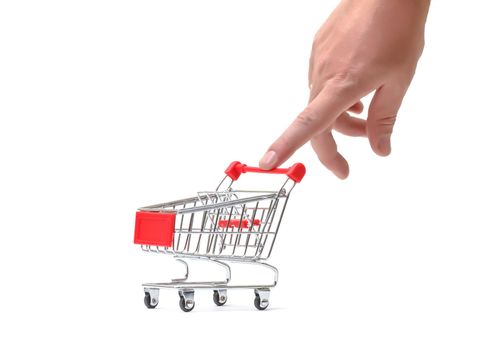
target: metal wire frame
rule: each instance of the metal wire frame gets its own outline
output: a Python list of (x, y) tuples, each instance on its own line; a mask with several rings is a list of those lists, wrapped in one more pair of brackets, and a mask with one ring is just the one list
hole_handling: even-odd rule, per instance
[(233, 181), (225, 181), (230, 178), (226, 176), (220, 183), (215, 191), (208, 191), (198, 192), (198, 196), (140, 208), (139, 210), (163, 212), (174, 212), (176, 216), (176, 222), (172, 247), (161, 247), (141, 246), (144, 251), (160, 252), (185, 257), (200, 257), (217, 258), (222, 260), (251, 261), (265, 260), (270, 257), (290, 193), (295, 186), (295, 182), (290, 186), (288, 178), (278, 191), (258, 191), (236, 190), (231, 189)]

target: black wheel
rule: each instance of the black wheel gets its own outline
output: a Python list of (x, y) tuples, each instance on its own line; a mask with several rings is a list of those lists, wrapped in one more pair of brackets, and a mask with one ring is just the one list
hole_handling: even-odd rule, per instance
[(150, 293), (147, 292), (145, 293), (144, 302), (147, 308), (152, 309), (153, 309), (158, 305), (158, 301), (153, 300), (153, 304), (152, 301)]
[(180, 296), (179, 307), (180, 305), (181, 310), (185, 312), (189, 312), (193, 310), (195, 305), (194, 300), (190, 305), (186, 305), (186, 302), (184, 297), (182, 296)]
[(214, 290), (213, 298), (214, 302), (217, 306), (224, 306), (227, 301), (227, 299), (226, 295), (223, 295), (222, 298), (217, 290)]
[(266, 309), (268, 307), (268, 303), (266, 306), (261, 306), (261, 299), (259, 295), (256, 295), (255, 299), (254, 300), (254, 304), (257, 309), (262, 311)]

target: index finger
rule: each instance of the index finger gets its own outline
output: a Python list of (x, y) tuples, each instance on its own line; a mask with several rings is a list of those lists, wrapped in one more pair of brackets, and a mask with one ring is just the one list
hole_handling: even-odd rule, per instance
[(259, 163), (260, 168), (267, 169), (275, 168), (284, 162), (298, 149), (314, 136), (326, 130), (338, 117), (342, 113), (355, 103), (361, 97), (356, 89), (352, 85), (346, 86), (329, 82), (324, 87), (320, 92), (297, 117), (275, 142), (271, 145)]

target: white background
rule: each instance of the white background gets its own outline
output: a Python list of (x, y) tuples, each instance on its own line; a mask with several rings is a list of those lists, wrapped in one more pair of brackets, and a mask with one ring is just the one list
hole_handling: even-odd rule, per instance
[(427, 28), (427, 44), (414, 81), (403, 105), (393, 139), (393, 154), (386, 159), (375, 157), (365, 139), (338, 138), (340, 149), (350, 162), (351, 176), (340, 182), (321, 166), (308, 145), (302, 148), (289, 162), (303, 161), (308, 169), (307, 177), (293, 192), (271, 261), (280, 268), (280, 284), (272, 293), (270, 309), (262, 313), (253, 309), (253, 291), (230, 292), (228, 305), (220, 309), (213, 305), (210, 292), (197, 292), (195, 310), (187, 315), (179, 310), (177, 293), (163, 290), (158, 310), (144, 308), (141, 282), (164, 280), (182, 272), (169, 258), (146, 255), (133, 245), (134, 211), (139, 206), (193, 195), (197, 190), (213, 189), (232, 159), (255, 165), (266, 149), (304, 106), (307, 96), (307, 64), (313, 35), (335, 5), (336, 1), (86, 1), (2, 1), (0, 5), (0, 199), (1, 230), (0, 347), (4, 349), (39, 348), (134, 348), (239, 349), (287, 346), (339, 349), (491, 349), (495, 348), (495, 258), (494, 189), (493, 36), (495, 29), (490, 1), (433, 1)]

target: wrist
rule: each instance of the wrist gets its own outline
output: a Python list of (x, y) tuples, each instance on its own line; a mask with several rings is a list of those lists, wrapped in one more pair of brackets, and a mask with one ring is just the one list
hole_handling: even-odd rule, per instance
[(403, 8), (413, 12), (424, 17), (427, 15), (429, 8), (431, 0), (401, 0), (397, 1), (391, 0), (341, 0), (340, 4), (347, 7), (358, 8), (370, 8), (368, 9), (377, 8)]
[(341, 0), (339, 6), (347, 14), (358, 13), (362, 16), (366, 14), (373, 17), (380, 18), (394, 18), (397, 20), (403, 20), (410, 25), (425, 25), (430, 3), (430, 0)]

